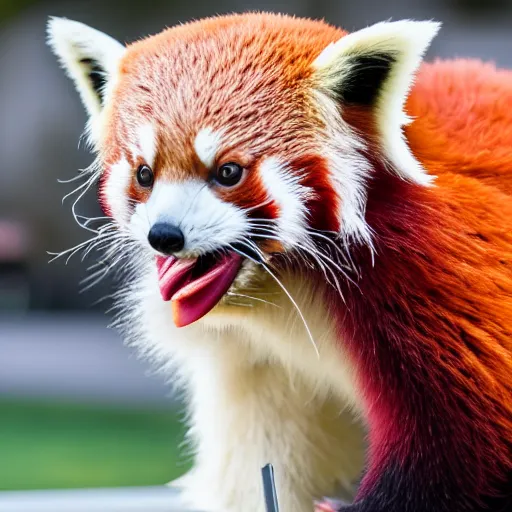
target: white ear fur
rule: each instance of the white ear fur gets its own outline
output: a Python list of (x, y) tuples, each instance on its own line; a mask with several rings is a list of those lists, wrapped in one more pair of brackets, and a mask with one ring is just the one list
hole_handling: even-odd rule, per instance
[(376, 118), (377, 128), (385, 158), (391, 163), (393, 168), (402, 178), (425, 185), (432, 181), (432, 177), (428, 175), (412, 154), (406, 143), (401, 127), (410, 121), (403, 110), (416, 71), (422, 60), (424, 54), (440, 27), (439, 22), (417, 22), (404, 20), (396, 22), (383, 22), (347, 35), (326, 47), (313, 63), (320, 89), (332, 96), (338, 96), (343, 109), (343, 87), (351, 88), (351, 95), (357, 99), (358, 92), (368, 99), (368, 87), (372, 86), (363, 79), (360, 83), (361, 87), (357, 87), (357, 73), (363, 71), (366, 61), (371, 78), (372, 56), (377, 56), (377, 65), (389, 66), (380, 76), (383, 80), (375, 85), (375, 96), (371, 102)]
[(92, 121), (102, 111), (102, 99), (106, 97), (111, 89), (117, 73), (119, 62), (125, 51), (125, 47), (119, 42), (107, 35), (84, 24), (62, 18), (50, 18), (47, 29), (48, 42), (67, 73), (73, 80)]

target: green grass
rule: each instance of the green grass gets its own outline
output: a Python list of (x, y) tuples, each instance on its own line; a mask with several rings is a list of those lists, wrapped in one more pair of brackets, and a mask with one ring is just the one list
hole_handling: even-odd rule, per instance
[(179, 455), (184, 432), (178, 411), (138, 410), (52, 403), (25, 402), (0, 400), (0, 490), (152, 485), (163, 484), (185, 472), (191, 462), (184, 456)]

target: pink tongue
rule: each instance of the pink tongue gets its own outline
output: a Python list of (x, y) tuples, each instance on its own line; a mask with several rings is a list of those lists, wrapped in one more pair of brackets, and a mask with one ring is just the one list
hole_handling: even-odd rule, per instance
[(192, 270), (197, 260), (181, 260), (171, 257), (165, 258), (157, 256), (157, 263), (159, 282), (161, 294), (165, 301), (171, 300), (174, 324), (178, 327), (189, 325), (205, 315), (216, 305), (232, 284), (242, 264), (242, 258), (236, 254), (228, 254), (204, 274), (196, 279), (192, 279)]

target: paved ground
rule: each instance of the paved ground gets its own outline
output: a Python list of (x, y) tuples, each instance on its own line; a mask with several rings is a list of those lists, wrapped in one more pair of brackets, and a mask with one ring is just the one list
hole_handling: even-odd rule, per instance
[(147, 363), (138, 359), (132, 351), (123, 345), (119, 335), (106, 327), (108, 321), (100, 316), (71, 316), (33, 315), (24, 317), (0, 317), (0, 395), (45, 396), (112, 402), (142, 404), (169, 403), (170, 395), (169, 387), (165, 386), (162, 377), (155, 375)]
[(136, 512), (182, 512), (186, 510), (180, 502), (178, 494), (174, 491), (165, 487), (149, 487), (145, 488), (103, 489), (60, 491), (5, 492), (0, 494), (0, 509), (4, 512)]

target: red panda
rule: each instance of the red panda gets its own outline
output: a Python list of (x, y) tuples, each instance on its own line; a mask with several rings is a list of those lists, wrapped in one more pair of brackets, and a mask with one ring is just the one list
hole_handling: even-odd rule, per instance
[[(346, 512), (424, 512), (505, 511), (512, 507), (512, 150), (512, 73), (481, 62), (459, 60), (421, 64), (422, 57), (439, 28), (437, 23), (406, 21), (380, 23), (350, 34), (322, 22), (271, 14), (258, 13), (211, 18), (182, 25), (126, 46), (78, 22), (52, 18), (49, 25), (50, 43), (77, 87), (89, 114), (88, 137), (98, 156), (85, 185), (99, 181), (99, 200), (109, 220), (92, 243), (104, 244), (111, 268), (127, 272), (119, 297), (120, 324), (129, 341), (162, 365), (173, 365), (189, 397), (190, 438), (196, 449), (195, 467), (177, 483), (187, 503), (206, 511), (264, 510), (258, 469), (273, 462), (281, 507), (285, 512), (313, 510), (313, 500), (342, 491), (349, 494), (362, 469), (366, 433), (365, 469), (352, 504), (339, 507)], [(333, 508), (326, 501), (318, 510)]]

